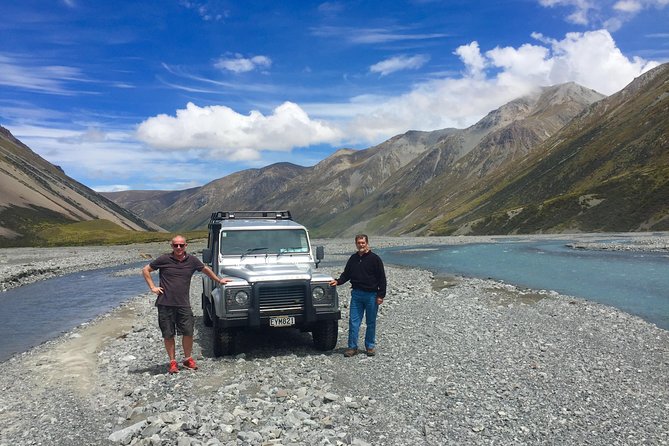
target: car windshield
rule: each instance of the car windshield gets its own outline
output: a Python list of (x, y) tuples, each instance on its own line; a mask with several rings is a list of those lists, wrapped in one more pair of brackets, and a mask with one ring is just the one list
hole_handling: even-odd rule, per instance
[(221, 232), (220, 249), (221, 254), (226, 255), (282, 254), (301, 253), (309, 253), (309, 247), (306, 231), (302, 229), (275, 230), (233, 230)]

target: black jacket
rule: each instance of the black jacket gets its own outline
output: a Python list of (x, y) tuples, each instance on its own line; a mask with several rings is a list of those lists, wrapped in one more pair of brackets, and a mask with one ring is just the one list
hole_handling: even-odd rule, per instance
[(385, 298), (387, 282), (383, 263), (380, 257), (371, 251), (369, 251), (361, 256), (357, 252), (350, 257), (345, 267), (344, 271), (337, 280), (337, 284), (340, 285), (350, 280), (352, 288), (370, 292), (376, 292), (378, 297)]

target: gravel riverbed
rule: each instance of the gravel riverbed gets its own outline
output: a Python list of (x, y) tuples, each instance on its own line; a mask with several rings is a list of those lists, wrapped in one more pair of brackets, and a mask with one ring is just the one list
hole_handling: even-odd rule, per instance
[[(196, 314), (195, 353), (200, 369), (169, 376), (151, 293), (143, 293), (112, 312), (5, 362), (0, 380), (0, 445), (404, 445), (664, 445), (669, 442), (669, 332), (613, 308), (544, 290), (528, 290), (493, 281), (458, 277), (435, 277), (428, 271), (387, 266), (389, 285), (387, 301), (381, 306), (377, 327), (378, 355), (344, 358), (347, 332), (349, 285), (339, 287), (342, 317), (336, 350), (324, 354), (313, 349), (310, 335), (290, 330), (265, 331), (243, 336), (238, 356), (213, 358), (210, 329), (202, 325), (200, 304), (201, 280), (194, 276), (190, 297)], [(53, 255), (55, 265), (99, 265), (101, 258), (116, 264), (157, 255), (168, 246), (164, 245), (90, 249), (69, 262), (66, 248)], [(319, 240), (327, 248), (323, 270), (337, 276), (354, 247), (351, 240)], [(30, 266), (4, 251), (1, 279), (41, 268), (37, 256)], [(463, 243), (471, 239), (370, 239), (372, 247), (426, 243)]]

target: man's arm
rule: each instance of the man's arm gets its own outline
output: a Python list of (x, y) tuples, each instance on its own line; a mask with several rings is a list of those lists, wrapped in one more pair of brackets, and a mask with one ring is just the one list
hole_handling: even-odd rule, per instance
[(378, 262), (377, 266), (377, 270), (379, 289), (378, 294), (377, 292), (376, 302), (378, 305), (382, 304), (386, 294), (387, 285), (387, 281), (384, 267), (383, 262), (379, 256), (377, 255)]
[(210, 278), (214, 281), (220, 284), (224, 284), (230, 282), (231, 280), (232, 279), (218, 277), (209, 267), (205, 265), (201, 272), (208, 276)]
[(151, 276), (151, 272), (156, 271), (149, 266), (151, 265), (147, 265), (143, 267), (142, 272), (144, 278), (152, 293), (159, 295), (163, 293), (163, 288), (155, 285)]
[(337, 286), (346, 283), (349, 279), (349, 264), (351, 263), (351, 259), (350, 257), (346, 264), (344, 270), (340, 275), (340, 277), (329, 282), (330, 286)]

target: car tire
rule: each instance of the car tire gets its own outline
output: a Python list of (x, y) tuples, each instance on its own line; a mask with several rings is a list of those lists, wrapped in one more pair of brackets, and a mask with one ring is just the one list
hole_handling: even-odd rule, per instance
[(211, 309), (207, 297), (206, 297), (203, 292), (202, 296), (202, 300), (203, 320), (203, 324), (207, 327), (212, 327), (213, 325), (213, 321), (209, 313)]
[(338, 331), (338, 325), (337, 320), (329, 320), (320, 322), (316, 325), (312, 331), (312, 335), (314, 346), (317, 350), (324, 351), (328, 351), (334, 349), (337, 343)]
[(213, 352), (216, 357), (233, 354), (235, 349), (235, 344), (236, 334), (232, 331), (220, 327), (220, 321), (215, 314), (212, 317), (213, 326), (212, 330), (213, 338)]

